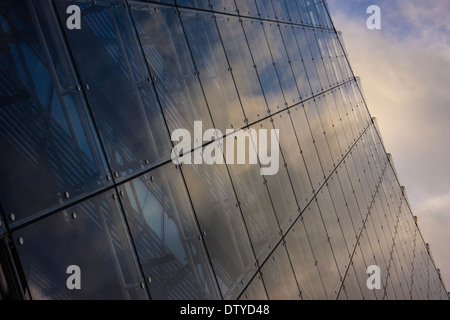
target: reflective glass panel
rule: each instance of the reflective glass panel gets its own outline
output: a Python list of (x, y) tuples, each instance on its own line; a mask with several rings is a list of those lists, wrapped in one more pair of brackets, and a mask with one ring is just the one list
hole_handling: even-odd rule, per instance
[(3, 43), (0, 49), (0, 71), (2, 79), (0, 86), (0, 172), (1, 176), (0, 189), (0, 199), (6, 216), (15, 215), (15, 221), (9, 221), (12, 227), (95, 192), (111, 184), (107, 179), (108, 171), (95, 130), (69, 58), (55, 13), (49, 1), (1, 1), (0, 6), (0, 18)]
[(257, 6), (259, 14), (262, 19), (270, 19), (274, 20), (275, 18), (275, 13), (272, 5), (272, 1), (268, 0), (254, 0)]
[(241, 23), (238, 17), (218, 15), (216, 19), (224, 46), (232, 71), (233, 76), (238, 90), (239, 96), (249, 124), (253, 123), (263, 118), (268, 114), (267, 107), (261, 86), (247, 42)]
[[(228, 165), (229, 170), (231, 177), (249, 234), (256, 256), (259, 261), (263, 261), (273, 249), (281, 237), (278, 223), (264, 178), (260, 173), (260, 166), (257, 164), (238, 164), (237, 157), (241, 150), (235, 150), (233, 163)], [(236, 138), (242, 139), (239, 133), (229, 136), (223, 141), (224, 149), (227, 155), (229, 151), (228, 146), (229, 142), (238, 141)], [(246, 139), (246, 146), (255, 150), (255, 143), (249, 135)], [(246, 148), (245, 155), (246, 159), (249, 159), (249, 149)]]
[(153, 75), (158, 96), (161, 103), (170, 133), (179, 128), (188, 129), (193, 136), (194, 121), (202, 121), (205, 128), (212, 128), (211, 119), (193, 61), (186, 42), (184, 32), (181, 26), (178, 15), (175, 9), (170, 7), (154, 7), (149, 4), (138, 2), (132, 2), (132, 14), (145, 57)]
[(287, 169), (296, 195), (296, 197), (301, 209), (306, 207), (307, 203), (312, 199), (313, 192), (310, 180), (303, 159), (298, 141), (297, 141), (295, 132), (288, 112), (283, 112), (283, 113), (273, 116), (273, 120), (274, 128), (279, 130), (279, 141), (283, 154), (284, 159), (287, 165)]
[[(302, 299), (307, 300), (326, 299), (326, 295), (321, 277), (317, 266), (316, 259), (312, 251), (304, 223), (301, 217), (290, 230), (286, 237), (286, 241), (287, 247), (297, 281), (302, 295)], [(304, 213), (304, 214), (312, 210), (309, 206)]]
[[(53, 215), (14, 233), (13, 238), (17, 244), (17, 249), (32, 299), (113, 299), (147, 299), (146, 290), (141, 287), (142, 279), (123, 220), (119, 202), (113, 191), (109, 191)], [(80, 284), (81, 290), (70, 290), (66, 284), (71, 273), (75, 278), (76, 269), (67, 269), (71, 266), (79, 266)], [(77, 281), (72, 278), (71, 283), (75, 285)]]
[(263, 276), (264, 283), (266, 287), (268, 296), (270, 300), (296, 300), (300, 299), (300, 296), (295, 277), (284, 245), (280, 244), (277, 248), (261, 268)]
[(240, 15), (243, 16), (258, 17), (258, 11), (255, 2), (250, 0), (235, 0), (236, 5)]
[[(295, 104), (300, 102), (300, 94), (294, 77), (289, 58), (286, 51), (285, 45), (292, 45), (294, 44), (284, 43), (280, 29), (280, 28), (277, 24), (269, 22), (264, 24), (264, 28), (277, 73), (278, 77), (280, 81), (285, 100), (288, 106)], [(300, 61), (295, 61), (295, 63), (300, 63)]]
[(317, 195), (317, 202), (322, 219), (323, 220), (327, 235), (331, 244), (338, 268), (341, 275), (344, 275), (350, 261), (349, 256), (350, 252), (349, 252), (337, 214), (329, 192), (328, 186), (324, 186)]
[(211, 7), (213, 11), (222, 12), (232, 14), (236, 14), (236, 6), (234, 1), (226, 0), (209, 0)]
[(183, 166), (183, 171), (190, 196), (202, 231), (208, 251), (210, 255), (215, 273), (218, 279), (222, 294), (225, 299), (236, 299), (250, 279), (256, 270), (255, 259), (239, 205), (233, 190), (227, 170), (224, 165), (203, 165), (189, 165)]
[[(184, 6), (194, 8), (198, 8), (208, 10), (210, 9), (209, 2), (208, 0), (175, 0), (177, 5), (182, 6)], [(165, 0), (161, 2), (173, 2), (173, 0), (172, 1), (168, 0)]]
[(240, 128), (245, 125), (244, 116), (225, 54), (212, 13), (194, 12), (191, 10), (181, 10), (181, 17), (190, 47), (197, 69), (200, 73), (200, 78), (214, 123), (215, 127), (225, 133), (225, 130), (231, 128)]
[(304, 108), (314, 141), (322, 166), (324, 172), (327, 177), (331, 173), (333, 169), (333, 161), (328, 144), (325, 130), (324, 129), (318, 112), (316, 106), (316, 102), (309, 100), (304, 104)]
[(152, 280), (149, 286), (152, 299), (172, 300), (201, 299), (219, 299), (220, 297), (212, 270), (199, 232), (180, 172), (172, 163), (162, 167), (129, 182), (118, 188), (125, 193), (122, 202), (127, 219), (146, 278), (150, 277)]
[[(277, 174), (273, 175), (266, 175), (265, 177), (274, 208), (276, 212), (280, 226), (283, 232), (289, 227), (295, 218), (299, 214), (299, 210), (287, 169), (284, 165), (284, 161), (280, 149), (279, 160), (279, 166)], [(252, 127), (255, 130), (263, 129), (268, 130), (268, 137), (273, 126), (269, 118)], [(270, 144), (268, 147), (267, 154), (270, 155), (277, 150)]]
[(307, 209), (302, 215), (303, 220), (311, 245), (324, 286), (327, 298), (331, 300), (336, 298), (340, 287), (340, 276), (336, 264), (335, 258), (332, 251), (329, 239), (324, 226), (316, 200), (310, 203)]
[(311, 53), (310, 46), (308, 40), (306, 36), (305, 29), (304, 27), (296, 26), (294, 30), (297, 41), (303, 60), (304, 65), (308, 76), (308, 80), (310, 84), (313, 95), (319, 93), (322, 89), (318, 74), (314, 63), (313, 56)]
[(312, 184), (313, 190), (318, 190), (325, 180), (325, 176), (322, 170), (322, 167), (313, 138), (311, 132), (306, 116), (303, 105), (290, 108), (290, 114), (292, 121), (305, 163)]
[(300, 100), (303, 100), (311, 95), (311, 86), (307, 78), (307, 75), (302, 57), (297, 42), (294, 31), (294, 26), (285, 24), (282, 24), (280, 27), (281, 32), (285, 45), (289, 60), (288, 62), (292, 69), (294, 76), (300, 95)]
[[(102, 0), (94, 3), (79, 3), (82, 12), (81, 17), (82, 29), (74, 31), (64, 28), (73, 55), (90, 105), (99, 131), (105, 147), (112, 170), (117, 173), (120, 179), (141, 170), (145, 166), (158, 164), (163, 161), (168, 159), (170, 154), (170, 142), (160, 108), (155, 98), (154, 91), (137, 37), (127, 9), (121, 6), (113, 6), (114, 1)], [(65, 24), (67, 6), (74, 1), (57, 1), (61, 21)]]
[(261, 275), (257, 274), (247, 288), (241, 295), (240, 300), (266, 300), (268, 299)]
[[(263, 90), (269, 109), (273, 112), (282, 108), (285, 106), (285, 102), (276, 71), (267, 42), (263, 27), (262, 22), (247, 19), (243, 19), (243, 24), (245, 32), (251, 51)], [(270, 3), (265, 0), (264, 3)]]

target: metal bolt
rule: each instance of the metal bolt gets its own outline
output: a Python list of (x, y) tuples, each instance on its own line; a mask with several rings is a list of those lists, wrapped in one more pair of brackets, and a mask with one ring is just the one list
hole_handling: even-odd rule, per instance
[(64, 195), (66, 199), (69, 199), (70, 198), (70, 194), (67, 192), (65, 192)]
[(72, 213), (72, 218), (75, 219), (77, 219), (77, 216), (75, 212)]
[(145, 287), (145, 285), (143, 281), (141, 284), (141, 288), (144, 289)]
[(119, 173), (118, 172), (114, 172), (114, 176), (117, 178), (119, 178)]
[(149, 275), (148, 279), (148, 283), (151, 283), (152, 281), (151, 277)]
[(85, 86), (86, 90), (90, 90), (90, 88), (88, 84), (85, 84)]
[(147, 165), (149, 165), (149, 160), (147, 158), (145, 161), (146, 166)]
[(21, 245), (25, 244), (24, 243), (24, 239), (21, 237), (18, 238), (18, 243)]
[(156, 180), (155, 179), (154, 176), (151, 176), (150, 179), (152, 181)]
[(206, 231), (203, 231), (203, 235), (206, 236)]
[(2, 225), (2, 221), (0, 219), (0, 228)]
[(108, 180), (106, 181), (111, 181), (112, 179), (111, 175), (107, 175), (106, 179)]
[(116, 194), (113, 194), (112, 197), (115, 201), (117, 197)]
[(12, 212), (9, 217), (10, 217), (11, 221), (15, 221), (15, 216)]
[(123, 198), (124, 194), (123, 190), (120, 190), (120, 194)]

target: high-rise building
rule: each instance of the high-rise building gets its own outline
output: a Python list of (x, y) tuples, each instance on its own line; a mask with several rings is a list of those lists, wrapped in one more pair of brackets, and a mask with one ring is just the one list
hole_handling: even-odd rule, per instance
[[(5, 299), (430, 299), (448, 299), (445, 288), (397, 178), (392, 159), (385, 151), (375, 119), (370, 116), (358, 80), (353, 74), (339, 33), (335, 30), (324, 0), (171, 0), (149, 1), (103, 0), (1, 0), (0, 5), (0, 239), (0, 296)], [(201, 121), (204, 129), (216, 128), (225, 134), (227, 129), (278, 129), (280, 166), (276, 175), (260, 175), (261, 159), (255, 164), (175, 164), (171, 158), (173, 131), (184, 128), (199, 144), (193, 122)], [(215, 138), (224, 145), (233, 135)]]

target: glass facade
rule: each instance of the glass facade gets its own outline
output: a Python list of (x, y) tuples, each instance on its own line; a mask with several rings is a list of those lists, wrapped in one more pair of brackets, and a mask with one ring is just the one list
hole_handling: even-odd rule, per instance
[[(370, 116), (360, 86), (349, 65), (340, 34), (335, 31), (325, 0), (180, 0), (141, 1), (111, 0), (4, 0), (0, 2), (0, 206), (0, 297), (4, 299), (227, 299), (448, 299), (447, 293), (397, 177), (391, 156), (386, 153), (374, 118)], [(260, 164), (208, 164), (176, 165), (171, 161), (172, 131), (182, 127), (195, 136), (194, 121), (202, 121), (204, 129), (278, 129), (277, 141), (280, 147), (280, 167), (277, 175), (260, 176)], [(81, 270), (81, 291), (68, 288), (69, 267), (75, 265)], [(380, 289), (369, 289), (367, 268), (374, 265), (380, 267)], [(71, 4), (80, 7), (80, 29), (69, 28)], [(215, 137), (225, 143), (234, 136)]]

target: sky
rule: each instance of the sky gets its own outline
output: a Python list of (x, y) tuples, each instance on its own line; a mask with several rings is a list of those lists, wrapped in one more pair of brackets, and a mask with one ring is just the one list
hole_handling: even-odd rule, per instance
[[(387, 152), (392, 154), (400, 182), (404, 186), (414, 214), (418, 217), (419, 226), (425, 241), (430, 244), (431, 252), (437, 268), (440, 268), (446, 289), (450, 290), (450, 211), (450, 12), (450, 0), (328, 0), (329, 9), (336, 29), (342, 31), (344, 42), (354, 74), (361, 78), (363, 89), (371, 116), (376, 117)], [(369, 30), (366, 25), (366, 20), (372, 15), (365, 12), (370, 5), (378, 5), (381, 10), (381, 30)]]

